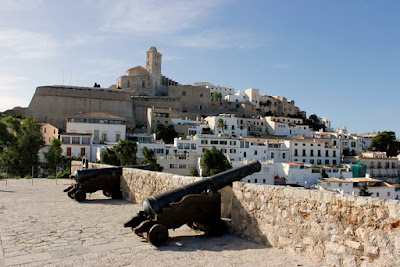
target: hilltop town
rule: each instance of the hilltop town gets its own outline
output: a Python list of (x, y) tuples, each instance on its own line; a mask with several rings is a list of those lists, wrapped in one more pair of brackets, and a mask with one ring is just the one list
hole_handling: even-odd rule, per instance
[[(52, 139), (61, 139), (64, 156), (70, 158), (84, 158), (92, 162), (100, 161), (102, 152), (109, 148), (117, 145), (120, 140), (132, 140), (138, 143), (137, 156), (140, 162), (144, 157), (141, 149), (145, 147), (154, 151), (157, 161), (163, 168), (163, 172), (188, 175), (195, 169), (201, 176), (202, 170), (200, 160), (205, 150), (214, 147), (225, 155), (234, 168), (254, 159), (262, 161), (262, 172), (246, 177), (245, 182), (261, 184), (298, 186), (358, 195), (362, 184), (367, 184), (372, 196), (393, 199), (399, 199), (399, 159), (384, 152), (372, 151), (371, 142), (377, 133), (356, 134), (347, 132), (347, 128), (333, 129), (328, 118), (322, 118), (312, 114), (307, 119), (306, 112), (296, 106), (294, 101), (282, 96), (273, 96), (260, 94), (260, 90), (256, 88), (241, 90), (214, 85), (209, 82), (196, 82), (191, 85), (183, 85), (172, 79), (162, 75), (162, 55), (152, 46), (146, 54), (146, 67), (137, 66), (127, 70), (125, 74), (116, 79), (116, 84), (103, 88), (95, 83), (95, 87), (84, 87), (57, 85), (38, 87), (24, 115), (34, 117), (42, 126), (42, 133), (47, 146)], [(163, 140), (156, 135), (158, 126), (167, 128), (173, 126), (176, 135), (170, 140)]]

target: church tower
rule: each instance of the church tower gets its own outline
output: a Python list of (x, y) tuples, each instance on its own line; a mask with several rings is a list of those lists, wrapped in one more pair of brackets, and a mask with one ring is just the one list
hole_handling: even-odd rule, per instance
[(161, 68), (162, 56), (157, 50), (155, 47), (151, 47), (149, 51), (147, 51), (146, 68), (147, 70), (150, 74), (158, 79), (161, 79)]

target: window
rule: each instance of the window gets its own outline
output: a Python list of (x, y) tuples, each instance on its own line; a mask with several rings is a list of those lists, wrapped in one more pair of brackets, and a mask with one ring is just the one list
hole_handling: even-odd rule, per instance
[(240, 148), (244, 148), (244, 142), (241, 141), (240, 144)]
[(108, 134), (104, 133), (102, 135), (102, 141), (107, 141), (107, 135)]
[(196, 144), (192, 143), (191, 145), (191, 149), (196, 149)]
[(287, 158), (286, 157), (286, 153), (283, 153), (282, 156), (283, 159)]
[(249, 148), (249, 142), (245, 142), (245, 148)]
[(379, 197), (379, 192), (378, 193), (377, 191), (376, 196)]
[(116, 142), (117, 142), (121, 139), (121, 135), (120, 134), (116, 134)]
[(310, 159), (310, 164), (314, 164), (314, 159)]
[(182, 143), (178, 143), (177, 147), (179, 148), (177, 149), (183, 149), (183, 144)]
[(334, 159), (332, 162), (333, 165), (336, 165), (337, 163), (336, 159), (335, 161)]
[(306, 150), (303, 150), (303, 156), (306, 156)]
[(208, 140), (201, 140), (201, 144), (208, 144)]
[(130, 81), (128, 79), (127, 84), (128, 89), (130, 86)]
[(186, 169), (186, 165), (184, 164), (179, 164), (179, 169)]
[(329, 152), (330, 151), (326, 150), (326, 155), (324, 156), (329, 157)]
[(340, 183), (338, 183), (339, 187), (342, 187), (342, 183), (338, 182)]
[(254, 150), (254, 155), (257, 155), (257, 150)]
[(275, 153), (271, 152), (271, 158), (274, 158), (274, 154)]
[(236, 149), (230, 149), (230, 153), (233, 154), (237, 153), (236, 152)]
[(182, 91), (182, 96), (186, 96), (186, 91)]
[(325, 165), (329, 165), (330, 161), (329, 163), (329, 160), (325, 160)]
[(387, 196), (390, 197), (390, 192), (387, 192)]
[(80, 137), (72, 137), (72, 144), (80, 144)]
[(317, 161), (318, 166), (319, 165), (321, 165), (321, 160), (319, 158)]
[(94, 130), (94, 141), (99, 141), (99, 130)]
[(317, 156), (320, 157), (321, 157), (321, 150), (318, 150), (318, 152)]
[(71, 157), (72, 153), (71, 151), (71, 147), (67, 147), (67, 157)]
[(90, 138), (88, 137), (82, 137), (82, 144), (90, 144)]
[(230, 141), (230, 145), (236, 145), (236, 141)]
[(170, 169), (177, 169), (177, 164), (170, 164)]
[(190, 144), (188, 143), (184, 143), (184, 149), (190, 149)]
[(46, 133), (46, 128), (44, 128), (44, 133)]
[(227, 145), (227, 141), (220, 141), (220, 145)]
[(65, 144), (70, 144), (70, 137), (62, 137), (62, 143)]
[(218, 140), (212, 140), (211, 139), (210, 144), (218, 144)]
[(223, 153), (227, 153), (227, 151), (228, 150), (224, 149), (219, 150)]
[(85, 151), (86, 152), (85, 148), (81, 148), (81, 156), (85, 156), (86, 155)]
[(336, 157), (336, 151), (333, 151), (333, 157)]
[(293, 144), (296, 146), (298, 146), (298, 143)]
[(310, 156), (314, 156), (314, 150), (310, 150)]
[(296, 148), (294, 151), (295, 156), (298, 156), (298, 150)]

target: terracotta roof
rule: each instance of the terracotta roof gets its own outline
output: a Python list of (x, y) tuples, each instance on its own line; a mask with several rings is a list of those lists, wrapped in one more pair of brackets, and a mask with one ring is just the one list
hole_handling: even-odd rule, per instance
[(117, 116), (112, 114), (101, 112), (89, 112), (87, 113), (83, 113), (75, 114), (71, 116), (67, 116), (71, 118), (77, 117), (82, 118), (90, 118), (107, 119), (114, 119), (125, 120), (125, 118)]
[(292, 162), (282, 162), (285, 164), (295, 166), (299, 166), (304, 165), (302, 163)]
[(147, 73), (147, 69), (141, 66), (137, 66), (128, 70), (127, 71), (135, 70), (146, 71)]

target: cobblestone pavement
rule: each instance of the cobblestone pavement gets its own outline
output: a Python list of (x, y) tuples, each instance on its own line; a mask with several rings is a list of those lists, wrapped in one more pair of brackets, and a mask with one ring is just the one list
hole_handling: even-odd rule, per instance
[(167, 245), (157, 248), (139, 238), (129, 228), (124, 228), (123, 224), (134, 216), (141, 207), (122, 200), (112, 200), (105, 197), (99, 192), (93, 193), (87, 201), (80, 203), (70, 199), (63, 191), (71, 182), (71, 180), (58, 180), (34, 179), (32, 184), (32, 180), (18, 179), (11, 179), (7, 181), (0, 179), (0, 267), (11, 266), (164, 266), (322, 266), (316, 260), (301, 256), (281, 249), (271, 248), (229, 235), (215, 238), (208, 238), (185, 227), (170, 232), (171, 238)]

